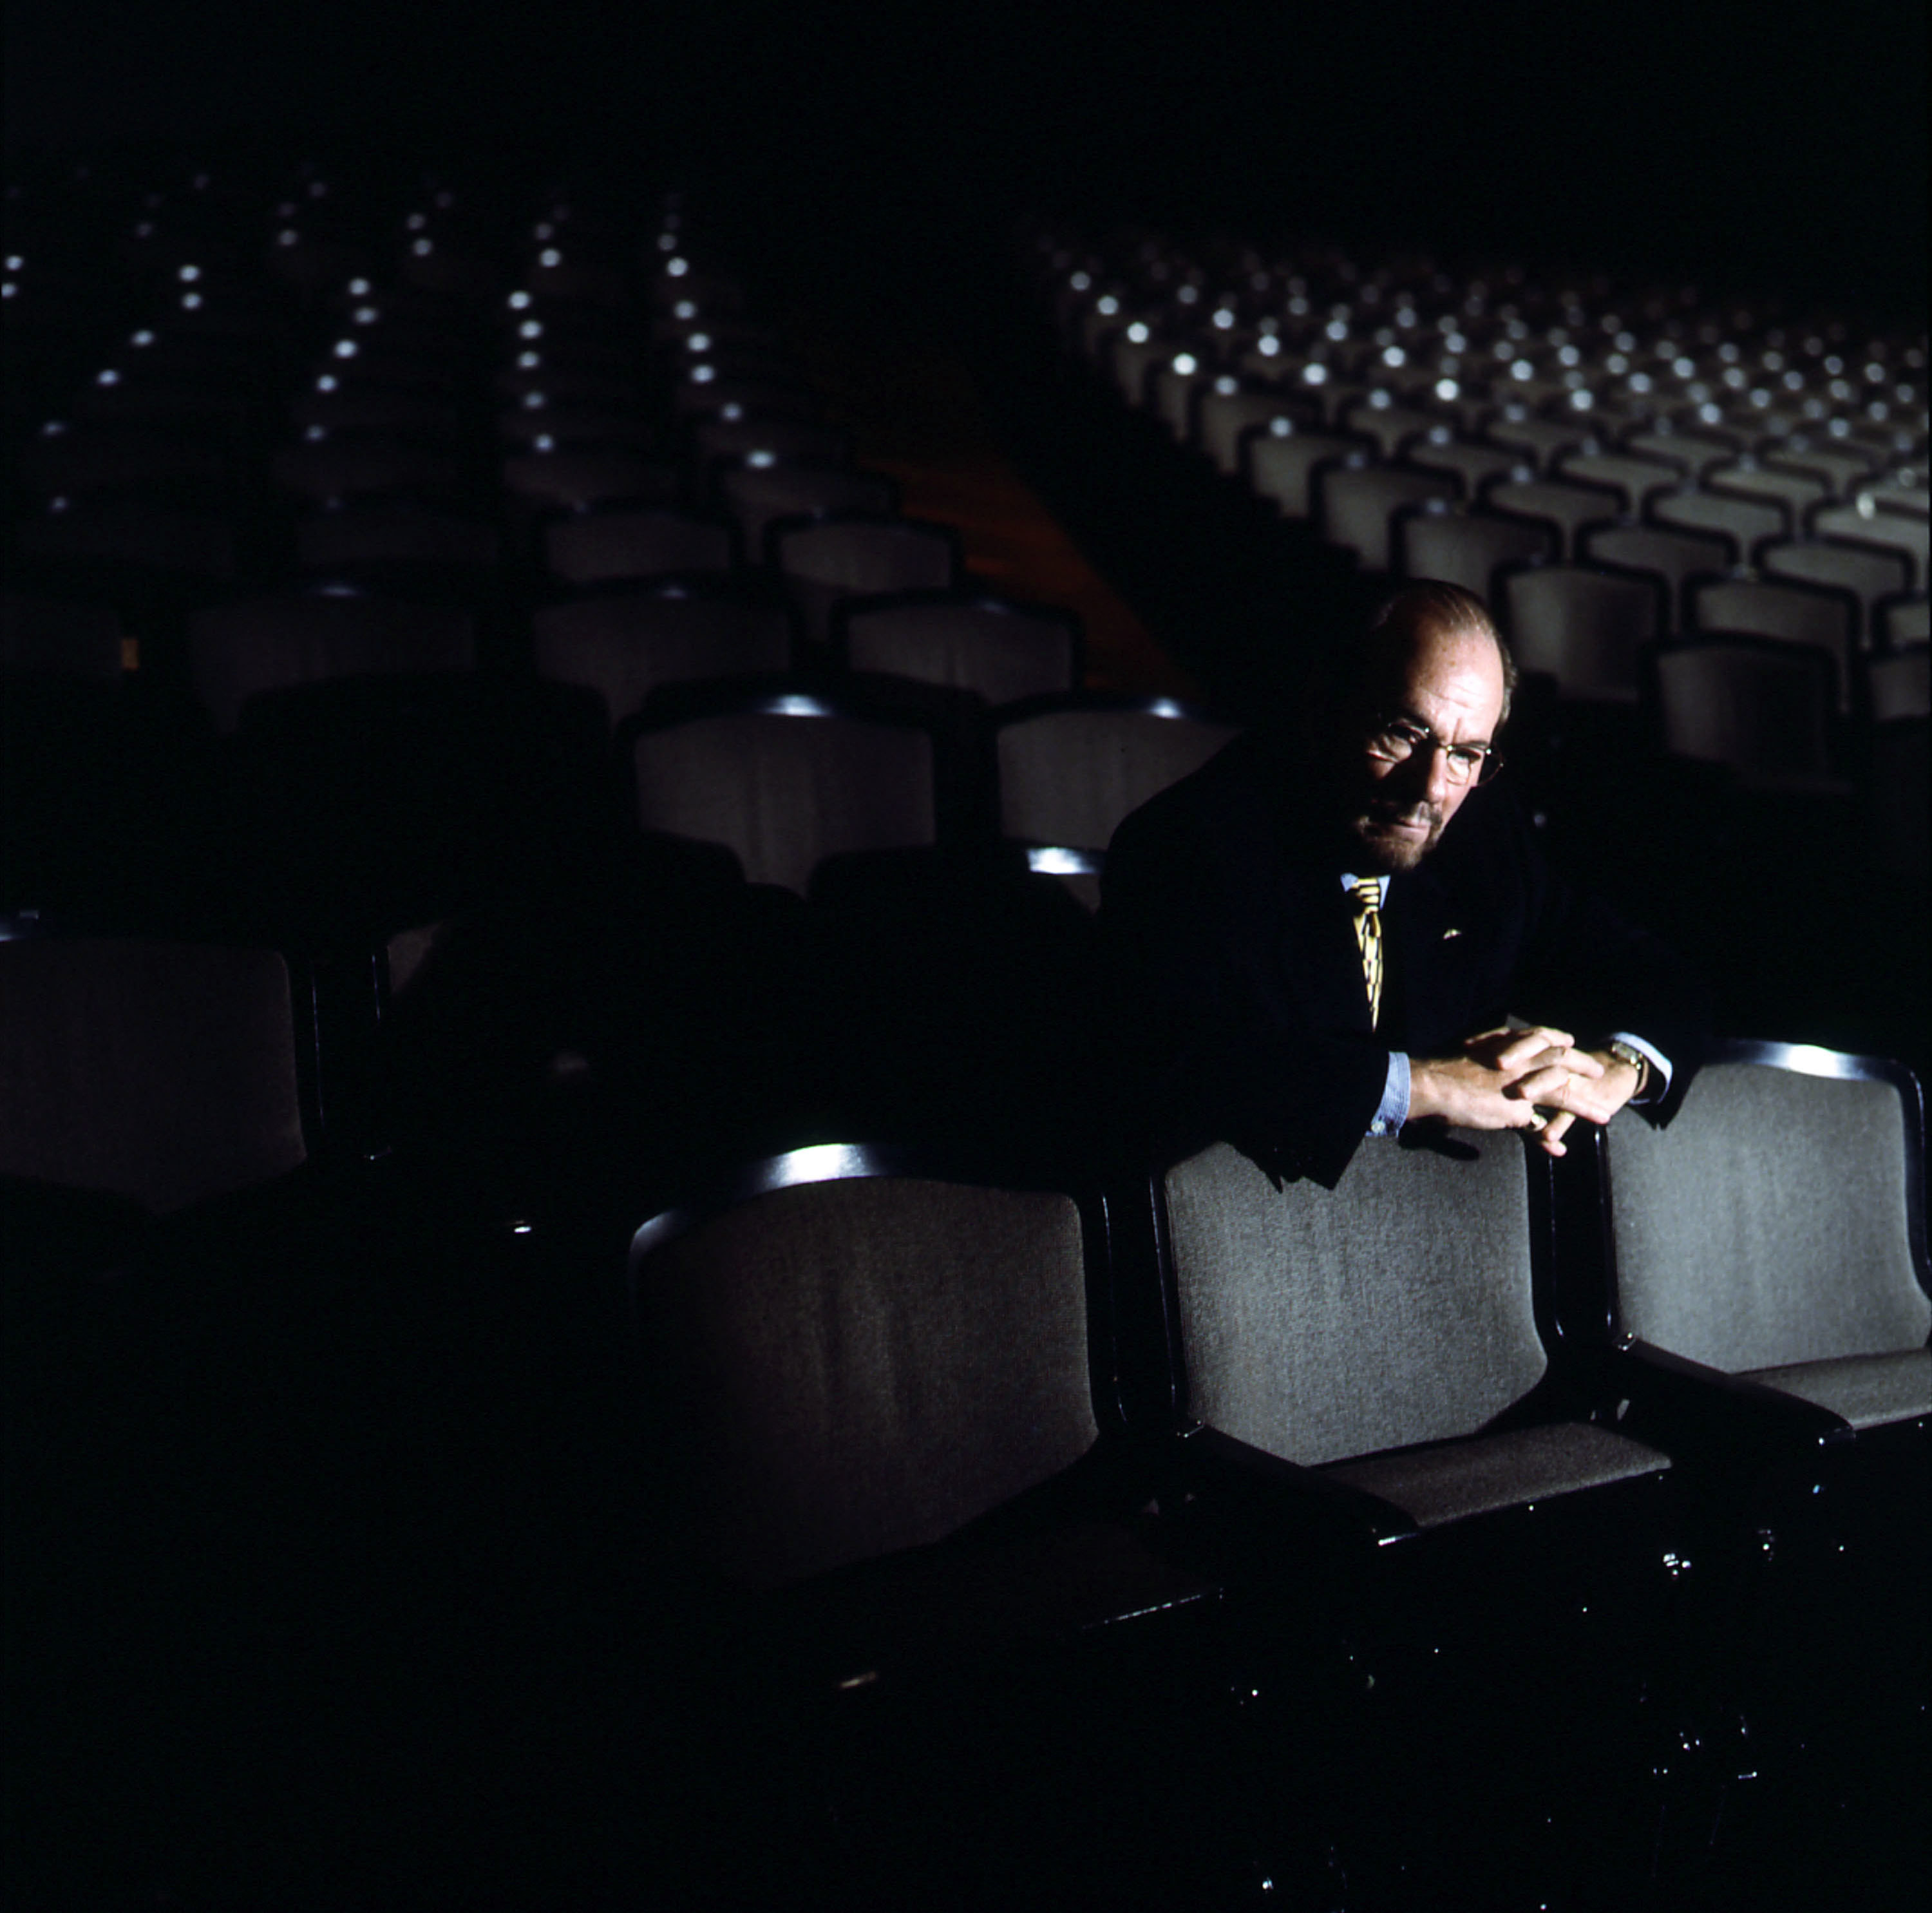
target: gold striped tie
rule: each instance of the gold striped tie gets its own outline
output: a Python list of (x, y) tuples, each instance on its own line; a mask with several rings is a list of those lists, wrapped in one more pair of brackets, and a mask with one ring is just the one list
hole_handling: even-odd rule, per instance
[(1378, 1025), (1383, 982), (1383, 944), (1380, 918), (1381, 885), (1379, 879), (1368, 878), (1358, 880), (1351, 886), (1355, 932), (1361, 959), (1372, 1029)]

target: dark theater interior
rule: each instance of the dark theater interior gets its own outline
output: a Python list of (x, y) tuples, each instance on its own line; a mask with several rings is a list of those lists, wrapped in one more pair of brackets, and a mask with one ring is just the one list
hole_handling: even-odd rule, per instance
[[(10, 1906), (121, 1913), (1084, 1908), (1312, 1913), (1921, 1912), (1932, 1899), (1932, 1304), (1924, 1203), (1928, 872), (1925, 9), (1922, 5), (1216, 6), (455, 5), (19, 0), (7, 11), (0, 478), (0, 1293), (4, 1293), (4, 1897)], [(1679, 953), (1708, 992), (1710, 1043), (1662, 1127), (1623, 1111), (1567, 1146), (1422, 1120), (1361, 1140), (1338, 1179), (1276, 1173), (1229, 1127), (1153, 1150), (1122, 1087), (1147, 1040), (1112, 969), (1123, 819), (1251, 734), (1312, 754), (1310, 675), (1411, 580), (1454, 583), (1486, 602), (1521, 673), (1492, 788), (1541, 861)]]

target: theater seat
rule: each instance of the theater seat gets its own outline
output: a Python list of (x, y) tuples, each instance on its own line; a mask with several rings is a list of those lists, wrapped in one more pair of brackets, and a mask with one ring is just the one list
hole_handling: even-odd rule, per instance
[(898, 506), (898, 488), (890, 479), (880, 473), (781, 463), (764, 466), (748, 464), (725, 469), (718, 477), (718, 491), (740, 530), (742, 548), (754, 563), (764, 558), (766, 528), (781, 518), (836, 512), (886, 515)]
[(1850, 591), (1792, 581), (1752, 578), (1726, 578), (1693, 582), (1685, 593), (1690, 623), (1694, 632), (1744, 634), (1820, 650), (1831, 658), (1838, 709), (1847, 713), (1852, 709), (1858, 605)]
[(999, 713), (994, 736), (1000, 835), (1027, 846), (1034, 869), (1062, 877), (1088, 908), (1097, 908), (1100, 863), (1120, 821), (1157, 792), (1198, 769), (1236, 734), (1237, 727), (1168, 700), (1137, 700), (1080, 693), (1028, 700)]
[(540, 677), (590, 687), (600, 695), (613, 726), (634, 715), (658, 686), (677, 681), (781, 674), (792, 662), (793, 629), (784, 608), (722, 593), (712, 595), (677, 584), (542, 606), (532, 617), (535, 668)]
[(1318, 475), (1314, 487), (1318, 526), (1324, 540), (1350, 553), (1364, 570), (1382, 574), (1392, 568), (1390, 526), (1396, 514), (1433, 500), (1446, 503), (1455, 496), (1455, 482), (1446, 476), (1404, 468), (1349, 462)]
[(124, 939), (31, 936), (0, 941), (0, 1176), (130, 1199), (158, 1215), (286, 1173), (308, 1159), (288, 968), (275, 951)]
[(732, 569), (735, 556), (730, 527), (691, 515), (662, 509), (594, 513), (554, 522), (544, 528), (544, 549), (548, 566), (556, 577), (570, 586), (588, 586), (620, 580), (663, 576), (679, 572), (724, 572)]
[(1588, 561), (1628, 570), (1647, 572), (1662, 581), (1666, 591), (1667, 628), (1675, 631), (1681, 620), (1687, 581), (1701, 575), (1720, 573), (1733, 562), (1732, 545), (1727, 539), (1703, 536), (1646, 525), (1619, 524), (1595, 527), (1584, 532), (1580, 540), (1582, 556)]
[(1504, 573), (1498, 597), (1503, 626), (1524, 671), (1548, 674), (1563, 698), (1634, 706), (1639, 696), (1642, 653), (1665, 626), (1665, 593), (1660, 584), (1646, 578), (1575, 566), (1550, 566)]
[(963, 565), (958, 533), (950, 527), (914, 520), (842, 514), (803, 520), (772, 521), (766, 531), (767, 548), (799, 612), (808, 638), (821, 643), (827, 638), (835, 608), (844, 600), (908, 590), (948, 589), (956, 584)]
[(1694, 1082), (1667, 1133), (1618, 1122), (1603, 1133), (1616, 1325), (1638, 1345), (1811, 1404), (1822, 1413), (1820, 1429), (1863, 1428), (1932, 1416), (1931, 1320), (1923, 1220), (1914, 1186), (1922, 1172), (1922, 1119), (1917, 1083), (1899, 1065), (1805, 1046), (1726, 1044)]
[[(1154, 1553), (1138, 1527), (1104, 1316), (1089, 1317), (1088, 1261), (1101, 1268), (1106, 1227), (1097, 1207), (1012, 1177), (836, 1143), (753, 1163), (639, 1230), (631, 1247), (632, 1290), (662, 1480), (656, 1524), (688, 1548), (690, 1598), (668, 1638), (691, 1644), (685, 1694), (696, 1725), (680, 1758), (706, 1762), (703, 1815), (720, 1830), (700, 1860), (707, 1890), (729, 1879), (728, 1903), (784, 1903), (800, 1848), (819, 1851), (828, 1904), (921, 1904), (916, 1878), (935, 1887), (1012, 1869), (1034, 1886), (1078, 1854), (1076, 1876), (1045, 1888), (1052, 1904), (1102, 1885), (1112, 1904), (1151, 1866), (1198, 1867), (1202, 1818), (1179, 1838), (1162, 1812), (1189, 1788), (1167, 1740), (1188, 1695), (1163, 1653), (1215, 1614), (1214, 1586)], [(1063, 1683), (1085, 1662), (1101, 1677), (1076, 1706)], [(1025, 1856), (1007, 1850), (1044, 1820), (1052, 1843)], [(745, 1875), (777, 1865), (762, 1890)]]
[(1585, 528), (1616, 521), (1621, 503), (1615, 493), (1604, 486), (1562, 480), (1504, 480), (1489, 485), (1483, 496), (1491, 510), (1552, 528), (1559, 540), (1559, 557), (1568, 558), (1577, 555), (1579, 538)]
[(468, 614), (456, 610), (360, 596), (315, 596), (252, 599), (197, 613), (189, 621), (190, 665), (195, 693), (221, 732), (233, 732), (249, 699), (265, 693), (351, 677), (468, 671), (476, 662), (473, 628)]
[(1820, 647), (1740, 635), (1702, 638), (1660, 647), (1655, 656), (1659, 713), (1666, 748), (1676, 755), (1728, 766), (1753, 788), (1817, 795), (1850, 795), (1850, 788), (1834, 776), (1832, 718), (1836, 705), (1834, 659)]
[[(1539, 1316), (1550, 1272), (1546, 1161), (1514, 1135), (1447, 1131), (1430, 1148), (1365, 1142), (1333, 1192), (1302, 1180), (1282, 1185), (1221, 1143), (1144, 1182), (1163, 1303), (1149, 1326), (1168, 1353), (1155, 1413), (1172, 1430), (1160, 1506), (1199, 1547), (1190, 1558), (1270, 1617), (1257, 1682), (1284, 1687), (1334, 1663), (1340, 1703), (1322, 1740), (1348, 1764), (1335, 1824), (1358, 1829), (1350, 1876), (1369, 1876), (1399, 1853), (1409, 1878), (1433, 1881), (1412, 1904), (1456, 1905), (1468, 1879), (1546, 1874), (1566, 1849), (1610, 1855), (1628, 1838), (1601, 1758), (1650, 1773), (1643, 1688), (1664, 1716), (1702, 1725), (1677, 1686), (1669, 1570), (1696, 1529), (1671, 1453), (1621, 1430), (1557, 1362)], [(1505, 1860), (1493, 1851), (1499, 1813), (1535, 1833)], [(1280, 1739), (1294, 1746), (1307, 1722), (1291, 1704), (1277, 1719)], [(1671, 1812), (1688, 1804), (1673, 1770)]]
[(1513, 1136), (1456, 1137), (1451, 1153), (1372, 1143), (1360, 1149), (1334, 1192), (1298, 1182), (1281, 1188), (1246, 1158), (1223, 1143), (1167, 1170), (1156, 1190), (1173, 1314), (1179, 1418), (1385, 1503), (1390, 1537), (1666, 1471), (1670, 1457), (1607, 1428), (1560, 1411), (1525, 1413), (1551, 1365), (1537, 1319), (1530, 1186), (1541, 1169)]
[(1397, 514), (1394, 537), (1397, 571), (1408, 578), (1436, 580), (1460, 585), (1488, 602), (1493, 595), (1496, 573), (1501, 566), (1552, 559), (1557, 555), (1556, 536), (1546, 525), (1449, 507), (1433, 500), (1418, 510)]
[(875, 600), (853, 608), (835, 627), (848, 666), (855, 671), (882, 674), (970, 691), (992, 706), (1033, 696), (1066, 693), (1073, 690), (1079, 676), (1080, 636), (1072, 615), (1058, 609), (1015, 604), (982, 595), (916, 593)]
[(817, 866), (832, 855), (931, 845), (938, 842), (939, 804), (934, 740), (926, 729), (909, 724), (879, 722), (822, 697), (803, 692), (766, 695), (725, 691), (668, 702), (661, 694), (620, 735), (634, 776), (638, 821), (644, 830), (728, 847), (736, 854), (748, 881), (806, 892)]
[(943, 1540), (976, 1518), (1072, 1467), (1099, 1439), (1088, 1348), (1082, 1215), (1066, 1194), (975, 1187), (950, 1178), (889, 1174), (878, 1155), (827, 1145), (758, 1165), (715, 1213), (671, 1213), (645, 1224), (632, 1247), (634, 1296), (654, 1364), (668, 1369), (706, 1557), (731, 1584), (770, 1588)]

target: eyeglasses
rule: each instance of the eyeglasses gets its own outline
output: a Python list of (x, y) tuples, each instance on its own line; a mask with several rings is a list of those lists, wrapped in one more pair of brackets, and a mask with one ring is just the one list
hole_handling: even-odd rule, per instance
[(1490, 745), (1447, 744), (1427, 726), (1400, 716), (1378, 716), (1372, 719), (1364, 742), (1371, 755), (1392, 763), (1406, 761), (1418, 751), (1442, 751), (1448, 779), (1453, 785), (1483, 784), (1491, 779), (1502, 768), (1502, 755)]

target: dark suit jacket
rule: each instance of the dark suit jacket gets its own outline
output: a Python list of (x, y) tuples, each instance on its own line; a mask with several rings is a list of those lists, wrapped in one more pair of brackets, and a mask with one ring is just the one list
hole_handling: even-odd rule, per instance
[(1645, 1116), (1667, 1122), (1696, 1070), (1708, 1040), (1705, 994), (1697, 981), (1663, 945), (1552, 875), (1505, 782), (1472, 791), (1423, 865), (1392, 880), (1384, 916), (1384, 997), (1380, 1028), (1371, 1029), (1358, 946), (1336, 851), (1306, 808), (1306, 763), (1260, 733), (1246, 734), (1126, 818), (1114, 836), (1104, 870), (1100, 921), (1118, 1053), (1125, 1063), (1118, 1104), (1138, 1154), (1172, 1155), (1226, 1139), (1274, 1174), (1335, 1185), (1375, 1117), (1394, 1049), (1419, 1056), (1453, 1053), (1465, 1038), (1514, 1014), (1556, 1024), (1594, 1044), (1615, 1030), (1643, 1036), (1672, 1062), (1670, 1096)]

